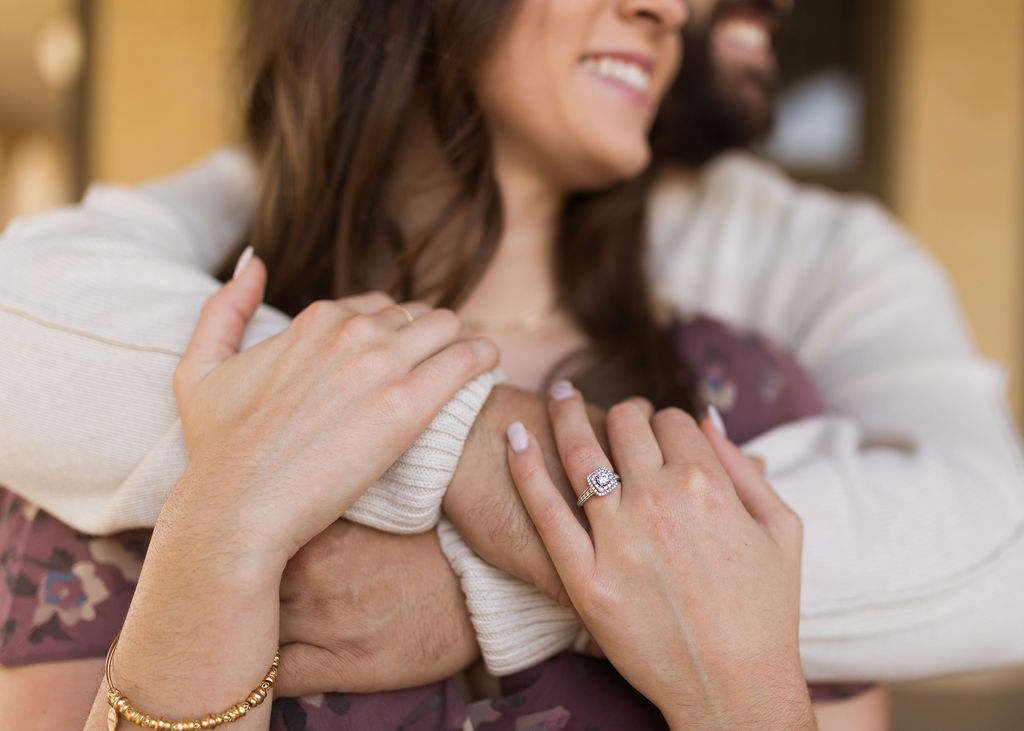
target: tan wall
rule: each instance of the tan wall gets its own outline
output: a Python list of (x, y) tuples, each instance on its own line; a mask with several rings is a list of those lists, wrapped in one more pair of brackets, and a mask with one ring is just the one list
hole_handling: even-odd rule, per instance
[(1007, 364), (1011, 377), (1011, 399), (1019, 420), (1024, 414), (1022, 379), (1024, 372), (1024, 108), (1024, 3), (1019, 0), (988, 0), (983, 4), (954, 0), (900, 0), (894, 55), (895, 83), (890, 138), (893, 201), (898, 215), (930, 246), (949, 270), (965, 304), (968, 317), (982, 352)]
[(123, 182), (138, 182), (181, 167), (234, 137), (234, 114), (237, 96), (229, 84), (228, 74), (234, 42), (235, 2), (228, 0), (94, 0), (91, 83), (88, 123), (88, 176), (93, 179)]

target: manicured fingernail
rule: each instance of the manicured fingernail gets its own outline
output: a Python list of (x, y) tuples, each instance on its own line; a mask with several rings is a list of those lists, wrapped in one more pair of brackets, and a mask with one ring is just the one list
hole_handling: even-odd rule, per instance
[(245, 269), (249, 263), (253, 255), (253, 246), (247, 246), (241, 254), (236, 264), (232, 278), (233, 279), (237, 279)]
[(727, 431), (724, 422), (718, 409), (713, 405), (709, 405), (707, 410), (708, 416), (712, 424), (719, 433), (727, 437)]
[(507, 429), (507, 437), (510, 445), (515, 453), (519, 453), (525, 450), (528, 445), (528, 436), (523, 424), (517, 421), (511, 424)]
[(572, 396), (574, 392), (574, 388), (570, 382), (565, 380), (559, 380), (552, 384), (548, 392), (553, 400), (562, 400)]

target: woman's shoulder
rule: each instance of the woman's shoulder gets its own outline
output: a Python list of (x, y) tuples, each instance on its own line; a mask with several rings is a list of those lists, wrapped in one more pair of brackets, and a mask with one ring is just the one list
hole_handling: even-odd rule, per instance
[(736, 442), (743, 442), (783, 423), (824, 413), (825, 405), (819, 389), (808, 371), (789, 350), (756, 331), (737, 327), (699, 312), (677, 312), (673, 314), (669, 331), (677, 357), (690, 366), (696, 376), (700, 400), (719, 409), (730, 435)]

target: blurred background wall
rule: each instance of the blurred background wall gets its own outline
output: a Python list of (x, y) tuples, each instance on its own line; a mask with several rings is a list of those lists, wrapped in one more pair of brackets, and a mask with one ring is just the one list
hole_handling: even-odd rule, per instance
[[(956, 285), (982, 352), (1007, 366), (1011, 403), (1020, 421), (1024, 411), (1024, 1), (992, 0), (980, 4), (953, 0), (800, 0), (781, 53), (787, 88), (781, 128), (763, 152), (783, 162), (798, 177), (881, 197), (943, 262)], [(234, 0), (33, 0), (0, 0), (0, 226), (10, 217), (76, 199), (89, 179), (133, 183), (186, 166), (213, 148), (237, 139), (237, 95), (231, 83), (230, 62), (234, 47)], [(899, 731), (958, 729), (1024, 729), (1024, 669), (899, 687), (893, 695), (894, 727)], [(814, 156), (794, 154), (785, 137), (799, 137), (807, 149), (805, 92), (822, 88), (839, 90), (838, 116), (812, 130), (827, 132)]]

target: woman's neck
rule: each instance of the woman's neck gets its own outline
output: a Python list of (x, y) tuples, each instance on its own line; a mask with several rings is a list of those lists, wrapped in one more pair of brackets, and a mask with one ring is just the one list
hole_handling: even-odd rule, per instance
[[(535, 323), (553, 314), (558, 301), (552, 264), (564, 194), (547, 175), (522, 162), (523, 157), (507, 149), (495, 149), (494, 156), (496, 181), (503, 207), (503, 229), (494, 254), (480, 280), (459, 308), (460, 314), (468, 321), (482, 325), (481, 331), (497, 324), (503, 330), (508, 324)], [(450, 201), (458, 185), (444, 161), (428, 123), (412, 127), (419, 132), (408, 135), (399, 154), (401, 173), (394, 188), (397, 222), (406, 235), (412, 236), (431, 224), (437, 211)], [(443, 264), (448, 254), (442, 244), (431, 259), (424, 262), (422, 276), (429, 280), (439, 273), (433, 269)], [(455, 237), (459, 229), (459, 222), (452, 221)]]
[(494, 256), (480, 282), (460, 309), (460, 313), (470, 322), (489, 323), (507, 323), (535, 321), (537, 316), (553, 311), (557, 303), (553, 267), (553, 250), (556, 244), (559, 218), (564, 199), (563, 194), (540, 176), (506, 162), (499, 153), (496, 159), (497, 181), (502, 197), (504, 220), (503, 232)]

